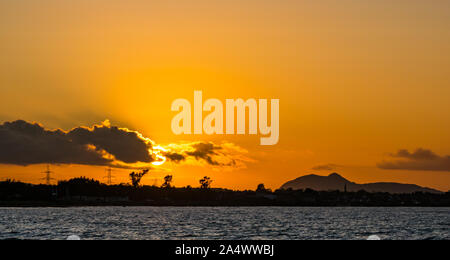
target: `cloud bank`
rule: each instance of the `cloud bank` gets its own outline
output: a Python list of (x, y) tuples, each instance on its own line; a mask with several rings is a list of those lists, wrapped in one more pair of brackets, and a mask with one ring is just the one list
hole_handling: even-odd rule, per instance
[(245, 162), (252, 161), (244, 155), (248, 152), (232, 143), (224, 143), (219, 145), (209, 142), (200, 142), (177, 144), (170, 144), (166, 146), (156, 146), (154, 141), (147, 138), (138, 132), (110, 125), (109, 121), (90, 127), (80, 126), (68, 131), (60, 130), (50, 130), (37, 123), (31, 123), (21, 120), (10, 122), (6, 122), (0, 125), (0, 163), (26, 166), (34, 164), (74, 164), (98, 166), (106, 166), (135, 169), (150, 168), (154, 165), (160, 165), (167, 161), (179, 163), (206, 165), (217, 167), (227, 167), (236, 168), (245, 167)]
[(425, 171), (450, 171), (450, 156), (440, 156), (430, 150), (420, 148), (413, 152), (403, 149), (394, 154), (390, 154), (391, 160), (381, 162), (376, 165), (382, 169), (404, 170)]
[(155, 160), (152, 154), (152, 141), (143, 137), (139, 133), (124, 128), (112, 127), (107, 124), (97, 125), (91, 128), (85, 127), (78, 127), (66, 132), (62, 130), (48, 130), (39, 124), (19, 120), (12, 122), (6, 122), (0, 126), (0, 163), (22, 165), (39, 164), (43, 163), (56, 164), (74, 164), (108, 166), (115, 166), (119, 163), (129, 164), (141, 162), (150, 163)]

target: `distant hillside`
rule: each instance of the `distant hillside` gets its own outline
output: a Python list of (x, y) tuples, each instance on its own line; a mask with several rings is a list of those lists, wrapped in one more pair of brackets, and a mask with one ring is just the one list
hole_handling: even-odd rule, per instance
[(325, 191), (336, 190), (343, 191), (346, 189), (350, 192), (356, 192), (354, 191), (364, 190), (368, 192), (377, 192), (400, 193), (426, 192), (433, 193), (443, 193), (440, 191), (428, 188), (421, 187), (417, 185), (411, 184), (389, 183), (377, 183), (359, 184), (349, 181), (336, 173), (333, 173), (328, 176), (308, 175), (299, 178), (288, 182), (282, 185), (281, 189), (291, 189), (298, 190), (307, 188), (318, 191)]

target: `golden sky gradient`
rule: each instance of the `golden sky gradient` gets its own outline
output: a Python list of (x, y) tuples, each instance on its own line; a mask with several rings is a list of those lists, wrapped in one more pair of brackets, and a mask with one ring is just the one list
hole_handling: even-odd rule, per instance
[[(272, 0), (192, 0), (188, 1), (100, 0), (58, 0), (24, 1), (2, 0), (0, 4), (0, 123), (21, 119), (31, 122), (37, 122), (50, 129), (60, 128), (67, 130), (80, 126), (92, 126), (108, 119), (115, 125), (135, 130), (162, 145), (193, 141), (229, 142), (247, 150), (252, 162), (247, 162), (245, 168), (221, 170), (202, 165), (167, 163), (142, 180), (149, 185), (171, 173), (176, 186), (197, 185), (200, 178), (208, 174), (214, 181), (213, 186), (237, 189), (255, 189), (258, 183), (265, 183), (266, 187), (277, 188), (286, 181), (311, 173), (323, 175), (335, 171), (358, 183), (385, 181), (412, 183), (442, 190), (450, 190), (450, 170), (434, 171), (400, 169), (396, 170), (381, 169), (376, 165), (401, 149), (413, 152), (419, 148), (428, 149), (445, 159), (450, 153), (450, 1), (442, 0), (377, 0), (312, 0), (308, 1)], [(172, 101), (178, 98), (193, 100), (194, 90), (203, 90), (204, 99), (253, 98), (280, 98), (280, 143), (274, 147), (261, 147), (257, 136), (175, 136), (171, 130), (171, 121), (175, 113), (170, 110)], [(0, 168), (0, 179), (10, 178), (33, 183), (41, 182), (46, 165), (18, 166), (2, 164)], [(105, 175), (105, 167), (60, 165), (52, 167), (56, 179), (65, 179), (82, 175), (100, 179)], [(115, 182), (126, 182), (128, 171), (117, 169)], [(316, 165), (336, 164), (333, 170), (312, 170)]]

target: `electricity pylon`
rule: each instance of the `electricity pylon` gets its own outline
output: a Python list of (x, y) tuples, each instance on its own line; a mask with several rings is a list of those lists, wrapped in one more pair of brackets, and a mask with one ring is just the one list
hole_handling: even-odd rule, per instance
[(112, 178), (113, 180), (114, 176), (112, 176), (112, 171), (113, 171), (111, 167), (109, 167), (106, 169), (107, 175), (108, 176), (103, 177), (107, 179), (107, 183), (108, 185), (112, 185)]
[(50, 165), (47, 165), (47, 167), (46, 171), (45, 171), (41, 173), (45, 173), (47, 175), (42, 179), (46, 180), (46, 185), (51, 185), (51, 180), (55, 179), (53, 178), (51, 178), (51, 173), (55, 173), (54, 172), (50, 170)]

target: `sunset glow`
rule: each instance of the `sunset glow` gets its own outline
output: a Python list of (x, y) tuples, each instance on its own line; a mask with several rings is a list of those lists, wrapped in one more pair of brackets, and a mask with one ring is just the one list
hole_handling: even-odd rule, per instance
[[(214, 1), (74, 0), (0, 1), (0, 132), (8, 142), (0, 142), (8, 150), (0, 151), (0, 180), (12, 179), (33, 183), (44, 183), (42, 171), (50, 164), (55, 182), (75, 177), (84, 176), (104, 181), (105, 169), (114, 168), (114, 183), (128, 183), (130, 171), (149, 168), (151, 172), (142, 179), (143, 184), (150, 185), (170, 174), (175, 186), (198, 186), (201, 178), (211, 176), (214, 186), (238, 190), (254, 189), (263, 182), (267, 188), (276, 189), (286, 182), (307, 174), (328, 175), (334, 171), (357, 183), (382, 182), (411, 183), (444, 191), (450, 190), (450, 1), (323, 0), (315, 1)], [(279, 136), (274, 135), (268, 145), (261, 145), (264, 135), (256, 123), (257, 134), (250, 134), (247, 116), (245, 134), (226, 134), (226, 99), (269, 100), (267, 122), (271, 122), (270, 100), (279, 100)], [(194, 91), (203, 91), (203, 100), (216, 99), (223, 103), (223, 134), (194, 133)], [(176, 99), (188, 100), (192, 106), (192, 134), (174, 134), (171, 121), (179, 113), (170, 109)], [(210, 114), (204, 111), (201, 122)], [(43, 143), (52, 148), (39, 149)]]

